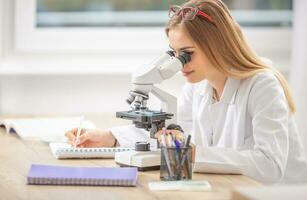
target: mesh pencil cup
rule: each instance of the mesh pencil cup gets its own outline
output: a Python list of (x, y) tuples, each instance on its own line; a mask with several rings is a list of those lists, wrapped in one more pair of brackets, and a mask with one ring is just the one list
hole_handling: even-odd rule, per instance
[(179, 148), (173, 147), (162, 147), (161, 150), (161, 158), (160, 175), (160, 179), (165, 181), (186, 180), (192, 179), (192, 148), (190, 147), (183, 147)]

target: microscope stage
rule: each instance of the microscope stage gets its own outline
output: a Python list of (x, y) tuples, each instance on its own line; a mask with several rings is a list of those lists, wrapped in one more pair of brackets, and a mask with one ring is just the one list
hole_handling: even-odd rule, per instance
[(116, 116), (117, 118), (121, 118), (128, 119), (136, 121), (148, 121), (148, 117), (149, 118), (153, 121), (162, 120), (171, 119), (172, 114), (164, 112), (159, 111), (145, 110), (144, 111), (140, 110), (132, 110), (128, 111), (122, 111), (116, 112)]

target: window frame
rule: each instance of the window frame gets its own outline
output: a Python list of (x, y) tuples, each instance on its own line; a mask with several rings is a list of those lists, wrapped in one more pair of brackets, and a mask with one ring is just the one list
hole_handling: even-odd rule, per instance
[[(163, 35), (163, 27), (108, 27), (86, 28), (50, 28), (36, 28), (35, 20), (36, 16), (36, 0), (15, 0), (15, 36), (14, 41), (16, 50), (24, 52), (34, 52), (79, 53), (91, 52), (94, 53), (133, 53), (137, 54), (159, 52), (165, 48), (167, 39), (165, 35)], [(138, 42), (135, 42), (136, 38)]]

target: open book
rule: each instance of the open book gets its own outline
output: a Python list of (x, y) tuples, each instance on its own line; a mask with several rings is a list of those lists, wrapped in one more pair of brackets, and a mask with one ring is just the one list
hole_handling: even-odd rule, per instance
[[(61, 142), (66, 141), (64, 134), (65, 132), (74, 128), (77, 128), (80, 124), (81, 117), (58, 117), (56, 118), (15, 118), (0, 120), (0, 126), (5, 127), (8, 134), (9, 133), (15, 133), (23, 139), (36, 139), (48, 142)], [(85, 119), (82, 123), (82, 128), (93, 129), (95, 128), (95, 125), (91, 122)]]

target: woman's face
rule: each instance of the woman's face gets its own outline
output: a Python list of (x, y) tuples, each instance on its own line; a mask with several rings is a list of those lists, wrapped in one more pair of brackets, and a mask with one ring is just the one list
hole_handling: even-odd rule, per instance
[(212, 65), (211, 63), (206, 56), (195, 43), (190, 37), (189, 35), (183, 27), (179, 25), (179, 26), (175, 27), (169, 30), (168, 37), (170, 44), (170, 48), (174, 51), (176, 56), (183, 52), (186, 52), (191, 54), (191, 61), (186, 64), (182, 70), (181, 70), (183, 75), (187, 80), (187, 81), (191, 83), (195, 83), (203, 80), (207, 78), (214, 73), (215, 69)]

